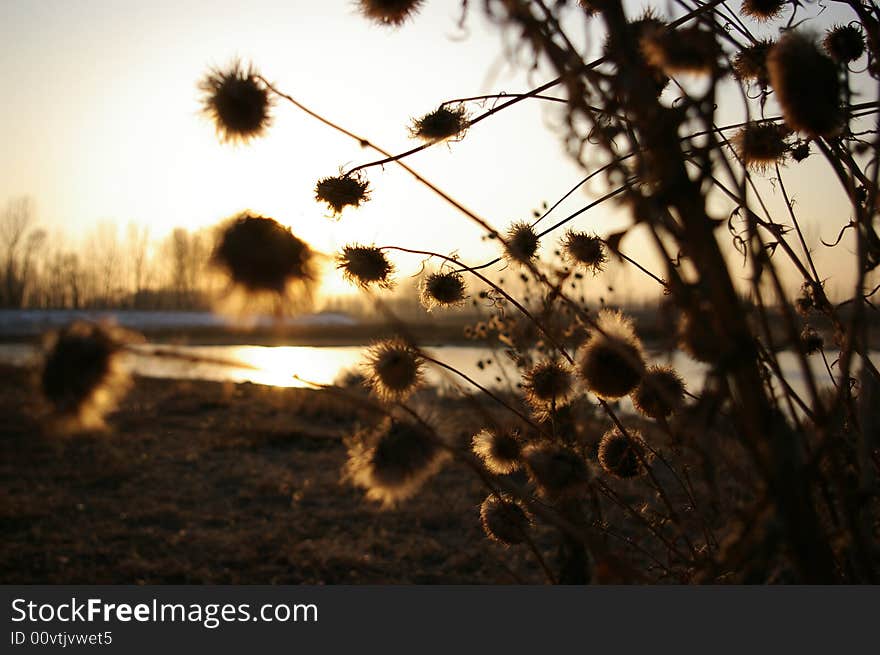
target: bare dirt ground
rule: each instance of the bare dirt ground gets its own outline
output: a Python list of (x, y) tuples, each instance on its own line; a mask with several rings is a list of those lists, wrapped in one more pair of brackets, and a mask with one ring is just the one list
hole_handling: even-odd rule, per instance
[(479, 523), (480, 487), (468, 473), (450, 466), (428, 483), (418, 496), (395, 510), (383, 510), (365, 500), (362, 493), (340, 479), (347, 452), (341, 438), (354, 429), (360, 417), (353, 407), (326, 392), (241, 385), (139, 379), (118, 412), (111, 416), (112, 432), (61, 438), (44, 434), (38, 420), (38, 397), (23, 370), (0, 366), (0, 584), (276, 584), (491, 583), (542, 582), (540, 571), (524, 550), (498, 547), (484, 538)]

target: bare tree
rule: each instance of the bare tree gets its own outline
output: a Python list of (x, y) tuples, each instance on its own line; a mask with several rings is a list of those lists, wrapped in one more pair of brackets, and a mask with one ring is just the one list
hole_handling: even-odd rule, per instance
[(45, 237), (45, 233), (41, 231), (30, 233), (34, 218), (34, 201), (29, 195), (8, 200), (3, 216), (0, 220), (0, 266), (2, 270), (2, 285), (0, 285), (0, 304), (9, 307), (19, 307), (23, 305), (27, 281), (26, 276), (29, 271), (33, 254)]

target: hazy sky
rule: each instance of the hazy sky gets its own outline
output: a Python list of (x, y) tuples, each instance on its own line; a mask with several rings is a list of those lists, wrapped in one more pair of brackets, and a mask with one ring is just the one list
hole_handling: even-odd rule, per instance
[[(320, 251), (331, 253), (350, 241), (456, 251), (471, 261), (493, 254), (496, 244), (482, 242), (477, 228), (394, 166), (369, 171), (373, 200), (333, 221), (313, 198), (316, 179), (337, 173), (339, 167), (372, 160), (376, 157), (286, 103), (277, 104), (269, 136), (243, 148), (219, 144), (211, 124), (199, 115), (198, 81), (211, 65), (224, 65), (235, 57), (253, 62), (266, 77), (305, 104), (393, 152), (413, 146), (406, 129), (411, 117), (427, 113), (443, 100), (498, 91), (518, 92), (549, 79), (547, 73), (528, 74), (501, 50), (516, 39), (487, 24), (476, 2), (464, 31), (457, 28), (459, 1), (430, 0), (416, 19), (399, 30), (382, 29), (362, 19), (350, 0), (220, 1), (4, 0), (0, 6), (0, 77), (5, 83), (0, 112), (0, 200), (27, 193), (36, 199), (40, 224), (75, 239), (100, 220), (147, 222), (157, 237), (177, 226), (200, 228), (247, 208), (281, 220)], [(499, 228), (528, 216), (543, 201), (553, 202), (582, 177), (564, 153), (558, 134), (548, 128), (556, 115), (552, 108), (529, 100), (474, 127), (462, 142), (441, 145), (410, 158), (410, 164)], [(810, 235), (832, 238), (843, 223), (837, 188), (814, 183), (821, 162), (808, 161), (792, 172), (791, 182)], [(624, 217), (599, 208), (576, 221), (576, 226), (604, 233), (622, 224)], [(559, 218), (588, 201), (599, 188), (577, 194), (559, 210)], [(643, 247), (634, 236), (623, 247), (638, 254)], [(400, 262), (404, 274), (419, 266), (412, 259)], [(824, 262), (832, 268), (844, 266), (839, 257)], [(735, 118), (739, 101), (728, 113)]]

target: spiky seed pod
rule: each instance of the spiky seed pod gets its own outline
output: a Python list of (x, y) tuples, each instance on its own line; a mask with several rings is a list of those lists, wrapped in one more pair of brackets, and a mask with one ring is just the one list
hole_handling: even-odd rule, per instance
[(314, 253), (306, 243), (292, 234), (290, 230), (271, 218), (250, 214), (246, 212), (231, 219), (222, 230), (212, 255), (212, 264), (227, 275), (232, 285), (240, 288), (247, 293), (269, 293), (281, 296), (290, 290), (291, 285), (296, 285), (308, 291), (317, 277)]
[(803, 132), (813, 137), (831, 137), (838, 133), (844, 123), (840, 95), (840, 84), (836, 65), (829, 57), (820, 52), (812, 38), (800, 32), (791, 31), (786, 33), (770, 51), (767, 62), (771, 85), (776, 93), (786, 123), (791, 129)]
[(445, 459), (445, 453), (435, 434), (422, 424), (414, 422), (387, 418), (375, 428), (359, 434), (349, 441), (346, 475), (355, 485), (366, 489), (368, 498), (382, 502), (386, 506), (391, 506), (410, 497), (418, 491), (427, 479), (437, 472)]
[(846, 25), (836, 25), (826, 32), (823, 42), (824, 49), (833, 60), (839, 63), (849, 64), (859, 59), (865, 53), (865, 40), (861, 31), (856, 25), (848, 24)]
[(735, 150), (745, 166), (759, 173), (764, 173), (772, 165), (783, 162), (790, 147), (786, 140), (790, 132), (787, 127), (770, 122), (750, 122), (740, 129), (732, 140)]
[(228, 143), (246, 143), (255, 138), (263, 136), (271, 121), (270, 111), (272, 103), (268, 88), (260, 80), (258, 74), (252, 66), (245, 67), (238, 61), (233, 61), (226, 70), (214, 68), (199, 82), (198, 87), (202, 94), (202, 113), (213, 121), (219, 140)]
[(810, 154), (810, 147), (808, 142), (802, 142), (795, 146), (791, 151), (791, 155), (794, 160), (799, 163), (807, 158)]
[(572, 230), (568, 230), (565, 235), (562, 246), (566, 257), (574, 264), (582, 266), (595, 274), (601, 272), (607, 259), (603, 242), (598, 236)]
[(578, 492), (590, 481), (590, 472), (585, 461), (573, 451), (563, 446), (545, 443), (531, 445), (524, 450), (523, 457), (526, 469), (532, 481), (544, 496), (553, 499), (569, 496)]
[(818, 332), (810, 326), (806, 326), (803, 330), (800, 336), (801, 341), (805, 354), (812, 354), (820, 351), (824, 346), (824, 340)]
[(137, 336), (111, 325), (77, 321), (44, 338), (42, 363), (39, 372), (39, 385), (41, 393), (49, 408), (53, 427), (64, 433), (103, 428), (105, 414), (112, 410), (130, 386), (130, 379), (120, 360), (121, 350), (125, 343), (137, 340)]
[(507, 546), (519, 544), (526, 540), (527, 532), (530, 525), (530, 519), (520, 502), (507, 495), (500, 497), (491, 494), (482, 503), (480, 509), (481, 523), (485, 533), (490, 539)]
[(390, 278), (394, 271), (394, 266), (388, 259), (385, 253), (380, 249), (372, 246), (350, 245), (344, 247), (341, 253), (337, 254), (337, 267), (343, 271), (343, 275), (347, 280), (364, 288), (374, 285), (390, 290), (395, 284)]
[(406, 398), (418, 387), (422, 380), (422, 359), (414, 348), (399, 338), (392, 338), (380, 342), (372, 346), (367, 353), (365, 369), (368, 384), (379, 398), (389, 402), (400, 401)]
[(604, 399), (614, 399), (627, 395), (638, 385), (645, 371), (645, 366), (641, 343), (635, 332), (632, 321), (616, 311), (601, 310), (596, 321), (597, 329), (591, 337), (579, 350), (577, 356), (578, 373), (592, 393)]
[(667, 74), (686, 73), (710, 73), (716, 68), (720, 50), (713, 33), (698, 27), (690, 27), (677, 30), (665, 28), (661, 30), (654, 30), (640, 39), (640, 46), (646, 60), (650, 65), (662, 70)]
[(763, 87), (767, 86), (769, 82), (767, 67), (767, 56), (774, 43), (770, 40), (761, 40), (750, 46), (745, 47), (735, 55), (732, 65), (735, 76), (741, 81), (755, 81)]
[(463, 137), (468, 125), (467, 113), (464, 106), (449, 107), (444, 105), (418, 119), (414, 119), (410, 129), (411, 136), (427, 142), (433, 142), (447, 139)]
[(528, 402), (534, 406), (540, 408), (550, 404), (560, 405), (565, 403), (570, 397), (574, 389), (574, 379), (571, 370), (563, 363), (553, 360), (545, 360), (537, 364), (523, 375), (523, 384)]
[(740, 11), (742, 14), (750, 17), (757, 21), (764, 22), (772, 20), (779, 16), (786, 4), (788, 4), (788, 0), (743, 0)]
[(462, 305), (466, 298), (466, 287), (463, 276), (456, 271), (441, 271), (429, 274), (423, 279), (420, 290), (420, 297), (422, 305), (429, 311), (436, 307), (453, 307)]
[(474, 435), (472, 442), (473, 452), (482, 459), (487, 469), (494, 474), (503, 475), (509, 474), (521, 468), (522, 441), (518, 430), (504, 430), (484, 428)]
[(671, 367), (663, 366), (653, 366), (648, 368), (639, 386), (633, 391), (632, 396), (634, 407), (644, 415), (656, 419), (664, 418), (670, 415), (680, 407), (684, 399), (685, 387), (683, 380)]
[(358, 207), (369, 199), (369, 183), (358, 174), (322, 178), (316, 183), (315, 194), (316, 200), (326, 203), (329, 209), (333, 211), (335, 215), (339, 215), (346, 206)]
[(374, 22), (386, 26), (397, 27), (401, 25), (413, 16), (424, 4), (424, 0), (359, 0), (360, 11), (365, 17)]
[(609, 474), (622, 479), (632, 478), (641, 475), (644, 471), (643, 460), (647, 462), (647, 457), (640, 431), (629, 429), (626, 436), (616, 427), (606, 432), (600, 441), (598, 449), (598, 460), (603, 470)]
[(529, 263), (535, 256), (539, 246), (539, 239), (533, 228), (527, 222), (515, 222), (506, 233), (505, 252), (506, 256), (512, 261), (522, 263)]

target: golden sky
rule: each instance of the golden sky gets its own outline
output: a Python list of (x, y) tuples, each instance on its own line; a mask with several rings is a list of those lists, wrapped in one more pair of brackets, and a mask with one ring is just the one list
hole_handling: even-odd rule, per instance
[[(267, 137), (242, 148), (220, 144), (210, 123), (200, 116), (197, 83), (211, 65), (223, 66), (236, 57), (252, 62), (281, 89), (336, 122), (395, 152), (412, 147), (406, 128), (411, 118), (428, 112), (444, 100), (499, 91), (519, 92), (546, 81), (551, 75), (515, 63), (516, 56), (502, 49), (517, 39), (486, 23), (479, 1), (472, 9), (464, 30), (457, 28), (460, 2), (431, 0), (412, 22), (397, 30), (376, 27), (358, 14), (351, 0), (226, 1), (6, 0), (0, 10), (0, 77), (6, 86), (0, 112), (0, 200), (27, 193), (36, 198), (39, 222), (53, 232), (74, 240), (102, 219), (148, 223), (156, 237), (179, 225), (196, 229), (248, 208), (281, 221), (320, 251), (331, 253), (352, 241), (457, 252), (472, 263), (494, 254), (497, 244), (480, 240), (481, 231), (394, 166), (368, 171), (373, 193), (370, 202), (334, 221), (314, 199), (315, 180), (377, 157), (281, 101)], [(439, 145), (410, 159), (408, 163), (500, 229), (530, 216), (543, 200), (552, 203), (583, 176), (565, 154), (558, 134), (559, 108), (528, 100), (474, 127), (461, 142)], [(839, 194), (815, 157), (792, 169), (791, 186), (810, 237), (832, 239), (845, 220)], [(623, 215), (601, 207), (579, 218), (573, 225), (603, 234), (627, 223)], [(550, 218), (561, 218), (600, 194), (601, 185), (577, 193)], [(637, 235), (624, 241), (624, 250), (653, 264)], [(843, 276), (848, 262), (819, 255), (819, 263)], [(735, 121), (742, 104), (733, 98), (721, 111)], [(399, 261), (403, 274), (419, 269), (417, 258)], [(635, 274), (625, 277), (636, 288), (652, 288)]]

